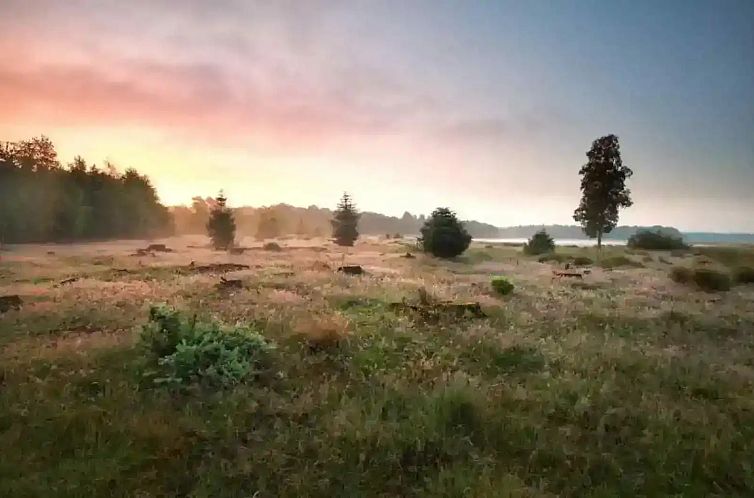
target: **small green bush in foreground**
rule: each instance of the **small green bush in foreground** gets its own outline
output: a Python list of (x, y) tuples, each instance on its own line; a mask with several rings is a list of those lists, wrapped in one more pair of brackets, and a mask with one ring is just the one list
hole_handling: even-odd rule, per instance
[(215, 386), (227, 387), (241, 382), (256, 374), (260, 361), (273, 348), (259, 332), (250, 327), (240, 326), (229, 326), (214, 322), (198, 322), (183, 319), (178, 311), (165, 306), (153, 306), (150, 310), (148, 323), (142, 327), (141, 342), (156, 360), (159, 367), (154, 382), (160, 384), (186, 384), (199, 381)]
[(499, 294), (504, 295), (510, 294), (514, 290), (514, 286), (509, 280), (504, 277), (494, 277), (491, 281), (491, 285), (494, 290)]

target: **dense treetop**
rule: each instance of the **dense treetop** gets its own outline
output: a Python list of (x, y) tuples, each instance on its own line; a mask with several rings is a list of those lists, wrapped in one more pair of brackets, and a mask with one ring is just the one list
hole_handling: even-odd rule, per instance
[(66, 166), (60, 164), (53, 143), (44, 136), (18, 142), (0, 142), (0, 242), (11, 243), (65, 241), (114, 238), (142, 238), (167, 234), (172, 230), (171, 216), (167, 208), (160, 203), (155, 190), (148, 178), (131, 168), (122, 173), (108, 162), (102, 169), (78, 156)]

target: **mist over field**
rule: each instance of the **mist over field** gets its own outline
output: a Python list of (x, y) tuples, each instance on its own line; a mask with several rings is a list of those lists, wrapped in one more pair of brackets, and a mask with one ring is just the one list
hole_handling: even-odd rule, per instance
[(0, 8), (0, 233), (0, 497), (660, 497), (754, 497), (754, 174), (754, 1), (456, 1), (224, 0), (215, 2), (3, 0)]

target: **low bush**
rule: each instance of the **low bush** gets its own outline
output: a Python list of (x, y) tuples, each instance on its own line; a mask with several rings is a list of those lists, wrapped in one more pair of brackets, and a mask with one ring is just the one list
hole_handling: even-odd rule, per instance
[(251, 327), (241, 326), (229, 326), (214, 322), (200, 322), (184, 319), (178, 311), (165, 306), (152, 306), (150, 310), (148, 323), (142, 327), (141, 342), (157, 363), (158, 369), (153, 380), (159, 384), (187, 384), (199, 381), (213, 386), (224, 387), (233, 385), (250, 378), (258, 372), (258, 367), (264, 355), (273, 348), (260, 333)]
[(263, 249), (269, 251), (281, 251), (282, 249), (280, 245), (275, 242), (268, 242), (264, 244)]
[(720, 271), (709, 268), (698, 268), (694, 270), (693, 279), (694, 283), (702, 289), (709, 292), (714, 291), (726, 291), (730, 289), (731, 285), (731, 279), (728, 274)]
[(510, 294), (514, 290), (514, 286), (509, 280), (504, 277), (494, 277), (491, 281), (491, 285), (494, 290), (499, 294), (504, 295)]
[(659, 250), (672, 250), (687, 249), (688, 247), (681, 238), (666, 234), (658, 231), (642, 230), (631, 236), (628, 240), (628, 247), (634, 249)]
[(710, 268), (691, 268), (680, 266), (671, 268), (670, 277), (673, 281), (684, 284), (694, 284), (701, 289), (709, 292), (716, 291), (725, 291), (730, 289), (731, 285), (731, 277), (726, 273)]
[(588, 257), (584, 256), (576, 256), (573, 260), (573, 264), (576, 266), (586, 266), (591, 265), (594, 263), (592, 259)]
[(542, 255), (538, 258), (538, 262), (542, 263), (551, 262), (563, 263), (569, 259), (568, 257), (560, 254), (552, 253)]
[(754, 283), (754, 267), (742, 266), (737, 268), (734, 272), (734, 278), (737, 283), (742, 284)]
[(604, 258), (599, 261), (599, 266), (606, 269), (610, 269), (620, 267), (627, 267), (642, 268), (644, 265), (627, 257), (622, 255), (612, 256)]
[(541, 230), (533, 235), (523, 247), (523, 253), (530, 255), (537, 255), (554, 252), (555, 248), (554, 240), (550, 236), (545, 230)]
[[(292, 326), (293, 332), (300, 337), (304, 338), (311, 349), (323, 349), (336, 346), (342, 342), (348, 337), (349, 321), (344, 315), (337, 313), (330, 315), (314, 315), (301, 318), (295, 321)], [(343, 305), (348, 308), (353, 305), (361, 307), (363, 304), (359, 302), (352, 303), (347, 302)]]
[(695, 254), (717, 262), (730, 268), (735, 268), (743, 266), (754, 266), (754, 248), (750, 246), (745, 246), (708, 246), (695, 248)]
[(690, 283), (693, 279), (693, 270), (687, 267), (683, 266), (674, 266), (670, 272), (670, 277), (674, 282), (685, 284)]

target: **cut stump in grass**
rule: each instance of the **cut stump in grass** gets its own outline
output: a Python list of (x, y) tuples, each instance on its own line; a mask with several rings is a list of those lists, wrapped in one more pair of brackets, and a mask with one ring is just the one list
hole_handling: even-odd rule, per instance
[(227, 279), (223, 277), (220, 277), (220, 282), (215, 285), (216, 288), (220, 290), (235, 289), (243, 289), (244, 287), (242, 280), (238, 279)]
[(350, 275), (359, 275), (364, 274), (363, 268), (359, 265), (346, 265), (338, 268), (337, 271)]
[(149, 244), (144, 250), (144, 251), (153, 252), (173, 252), (173, 249), (169, 248), (164, 244)]

